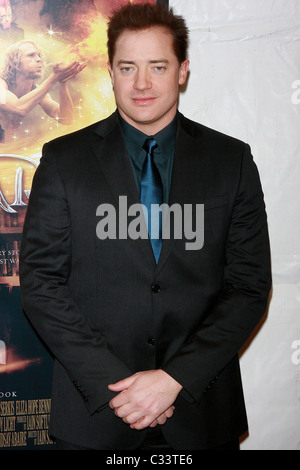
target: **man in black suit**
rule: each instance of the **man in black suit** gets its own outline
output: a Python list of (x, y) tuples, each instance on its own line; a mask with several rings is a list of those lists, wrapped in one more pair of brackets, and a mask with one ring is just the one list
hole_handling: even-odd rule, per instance
[[(145, 448), (194, 449), (238, 448), (238, 438), (248, 428), (239, 367), (238, 353), (266, 310), (271, 283), (269, 245), (264, 201), (258, 174), (248, 145), (185, 118), (177, 109), (180, 86), (186, 82), (189, 64), (187, 57), (188, 32), (184, 20), (160, 6), (130, 5), (117, 12), (110, 21), (108, 32), (109, 67), (117, 105), (117, 111), (105, 120), (45, 145), (42, 158), (34, 178), (22, 241), (20, 275), (24, 310), (55, 356), (50, 432), (57, 440), (59, 449), (138, 449)], [(143, 215), (135, 219), (133, 209), (149, 203), (158, 205), (156, 196), (170, 208), (188, 209), (196, 228), (194, 245), (184, 226), (180, 237), (174, 220), (168, 236), (156, 234), (154, 240), (141, 236), (148, 221)], [(197, 226), (204, 205), (204, 245)], [(143, 148), (151, 136), (154, 150)], [(124, 220), (124, 199), (128, 210)], [(123, 232), (126, 219), (128, 231)], [(115, 212), (119, 217), (107, 217)]]

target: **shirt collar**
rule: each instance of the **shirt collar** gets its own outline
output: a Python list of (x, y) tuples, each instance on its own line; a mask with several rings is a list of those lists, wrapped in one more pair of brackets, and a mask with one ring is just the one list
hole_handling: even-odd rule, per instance
[[(137, 129), (122, 118), (119, 112), (117, 112), (119, 120), (121, 124), (123, 131), (125, 139), (126, 146), (129, 153), (132, 157), (136, 159), (140, 153), (143, 147), (145, 140), (148, 136)], [(157, 142), (159, 148), (164, 158), (167, 159), (171, 156), (174, 150), (175, 142), (176, 138), (178, 117), (178, 112), (175, 117), (170, 124), (153, 136)]]

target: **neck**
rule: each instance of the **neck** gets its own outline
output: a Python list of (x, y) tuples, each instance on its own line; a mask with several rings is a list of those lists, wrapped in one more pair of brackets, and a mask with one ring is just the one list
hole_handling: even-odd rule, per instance
[(168, 113), (164, 116), (157, 120), (146, 122), (145, 121), (141, 122), (133, 120), (128, 116), (119, 108), (117, 108), (122, 118), (129, 124), (137, 129), (141, 132), (148, 136), (152, 136), (155, 135), (166, 127), (172, 122), (176, 115), (177, 111), (177, 105), (172, 111)]

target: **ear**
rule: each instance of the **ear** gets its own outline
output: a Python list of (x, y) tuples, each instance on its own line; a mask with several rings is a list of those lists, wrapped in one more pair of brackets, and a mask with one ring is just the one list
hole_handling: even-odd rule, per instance
[(188, 75), (189, 67), (190, 63), (188, 59), (181, 63), (179, 71), (179, 85), (184, 85), (184, 84), (186, 81)]
[(114, 75), (111, 64), (108, 62), (107, 64), (109, 72), (111, 79), (112, 85), (114, 85)]

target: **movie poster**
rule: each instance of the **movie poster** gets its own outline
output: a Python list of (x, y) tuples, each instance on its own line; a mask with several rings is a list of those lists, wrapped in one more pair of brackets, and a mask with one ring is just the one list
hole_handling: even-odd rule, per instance
[[(53, 449), (54, 445), (47, 433), (51, 406), (52, 357), (30, 326), (22, 311), (19, 284), (19, 254), (22, 231), (33, 176), (39, 162), (43, 145), (46, 141), (76, 130), (108, 116), (116, 108), (107, 67), (106, 42), (106, 24), (110, 13), (128, 0), (0, 0), (0, 317), (0, 450), (34, 450)], [(130, 0), (135, 3), (144, 3), (148, 0)]]

